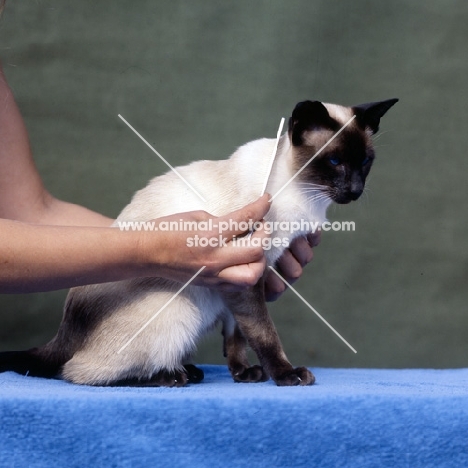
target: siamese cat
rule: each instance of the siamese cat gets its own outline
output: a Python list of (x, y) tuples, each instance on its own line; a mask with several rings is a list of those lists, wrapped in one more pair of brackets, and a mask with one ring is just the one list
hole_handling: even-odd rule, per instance
[[(58, 377), (77, 384), (101, 386), (129, 385), (134, 386), (181, 386), (203, 380), (203, 371), (190, 363), (198, 340), (219, 322), (223, 324), (224, 352), (232, 377), (237, 382), (261, 382), (271, 377), (279, 386), (310, 385), (316, 379), (306, 367), (294, 368), (286, 357), (265, 303), (263, 279), (244, 293), (228, 293), (193, 285), (187, 287), (128, 345), (129, 339), (166, 304), (180, 288), (180, 284), (161, 278), (150, 277), (72, 288), (66, 300), (63, 319), (57, 334), (47, 345), (25, 351), (0, 353), (0, 371), (12, 371), (33, 376)], [(398, 100), (393, 99), (350, 107), (306, 101), (297, 104), (290, 118), (288, 131), (281, 136), (266, 191), (272, 195), (282, 188), (354, 115), (354, 120), (304, 168), (274, 200), (266, 218), (268, 222), (285, 221), (290, 223), (304, 220), (321, 223), (326, 220), (326, 209), (332, 203), (345, 204), (359, 198), (374, 160), (372, 137), (378, 130), (380, 119)], [(135, 194), (131, 202), (121, 213), (114, 224), (123, 221), (146, 221), (181, 212), (204, 210), (216, 216), (225, 215), (254, 201), (260, 196), (276, 141), (272, 139), (261, 139), (243, 145), (227, 160), (194, 162), (177, 170), (207, 201), (203, 202), (172, 171), (152, 179), (146, 187)], [(265, 251), (267, 265), (274, 266), (286, 247), (282, 244)], [(271, 236), (289, 240), (308, 233), (303, 231), (289, 232), (274, 231)], [(248, 344), (255, 351), (261, 364), (252, 366), (248, 361), (246, 352)]]

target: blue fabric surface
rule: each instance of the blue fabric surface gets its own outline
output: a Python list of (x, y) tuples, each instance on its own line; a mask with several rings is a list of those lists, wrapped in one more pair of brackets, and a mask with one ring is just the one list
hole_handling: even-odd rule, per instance
[(210, 467), (413, 467), (468, 467), (468, 369), (438, 370), (315, 369), (317, 384), (310, 387), (279, 388), (271, 381), (258, 384), (233, 384), (226, 368), (221, 366), (204, 366), (205, 378), (203, 383), (180, 389), (152, 388), (98, 388), (73, 385), (62, 381), (25, 377), (9, 372), (0, 375), (0, 466), (5, 467)]

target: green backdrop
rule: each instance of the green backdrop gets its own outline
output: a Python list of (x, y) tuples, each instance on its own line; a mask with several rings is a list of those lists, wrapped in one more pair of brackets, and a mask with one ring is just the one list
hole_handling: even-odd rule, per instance
[[(165, 167), (116, 116), (122, 113), (174, 166), (198, 159), (226, 158), (240, 144), (263, 136), (274, 137), (281, 116), (288, 116), (297, 101), (311, 99), (348, 104), (398, 97), (400, 101), (383, 120), (367, 194), (352, 205), (331, 208), (331, 220), (355, 220), (356, 233), (326, 233), (297, 288), (359, 352), (355, 355), (289, 291), (270, 308), (287, 351), (294, 363), (318, 366), (425, 367), (468, 367), (467, 306), (468, 253), (467, 186), (467, 84), (468, 3), (464, 0), (397, 1), (341, 0), (134, 1), (9, 0), (0, 25), (0, 52), (6, 73), (26, 120), (37, 164), (49, 190), (57, 196), (114, 216), (151, 177), (165, 171)], [(18, 349), (46, 342), (56, 332), (66, 291), (43, 294), (0, 296), (0, 349)], [(202, 344), (198, 362), (223, 362), (218, 335)]]

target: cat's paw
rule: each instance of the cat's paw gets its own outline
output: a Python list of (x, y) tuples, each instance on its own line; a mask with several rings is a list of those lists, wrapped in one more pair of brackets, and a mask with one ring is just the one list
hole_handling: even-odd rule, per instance
[(181, 387), (185, 386), (188, 382), (188, 377), (186, 373), (182, 371), (175, 370), (173, 371), (163, 370), (152, 376), (150, 380), (147, 382), (147, 386), (164, 387)]
[(299, 367), (286, 372), (279, 376), (274, 378), (275, 381), (278, 386), (295, 386), (302, 385), (300, 386), (308, 385), (312, 385), (315, 381), (315, 377), (307, 368), (303, 367)]
[(172, 371), (162, 370), (150, 378), (145, 378), (131, 377), (107, 383), (107, 385), (112, 386), (144, 387), (184, 387), (188, 382), (188, 377), (185, 372), (176, 370)]
[(261, 366), (255, 365), (251, 367), (241, 367), (231, 370), (232, 376), (235, 382), (244, 383), (252, 383), (263, 382), (269, 379), (268, 375)]
[(184, 367), (186, 374), (188, 378), (188, 383), (200, 383), (204, 378), (204, 374), (203, 370), (199, 368), (192, 364), (185, 364)]

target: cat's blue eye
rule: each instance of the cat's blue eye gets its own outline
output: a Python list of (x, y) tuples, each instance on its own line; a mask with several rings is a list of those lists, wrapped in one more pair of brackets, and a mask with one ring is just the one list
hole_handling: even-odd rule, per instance
[(362, 163), (362, 166), (366, 165), (370, 160), (370, 159), (371, 158), (367, 157), (362, 161), (361, 165)]
[(339, 158), (333, 157), (329, 159), (329, 161), (332, 165), (336, 166), (341, 163), (340, 162)]

